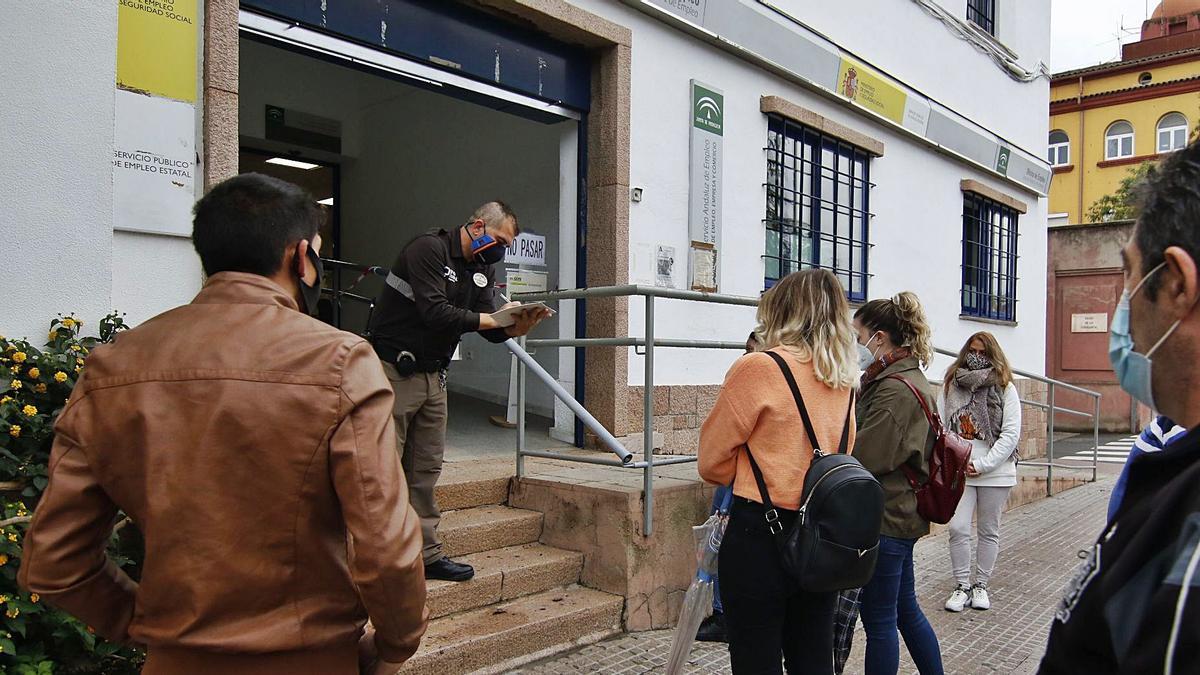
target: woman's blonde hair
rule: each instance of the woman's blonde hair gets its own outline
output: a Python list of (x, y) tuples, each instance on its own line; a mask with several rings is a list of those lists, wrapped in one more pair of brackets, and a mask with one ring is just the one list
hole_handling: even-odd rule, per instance
[(854, 386), (858, 382), (854, 332), (849, 320), (849, 307), (843, 287), (832, 271), (821, 269), (807, 269), (787, 275), (761, 297), (757, 315), (758, 325), (755, 332), (762, 344), (760, 349), (765, 350), (779, 346), (788, 349), (802, 359), (810, 359), (817, 380), (833, 388), (842, 389)]
[(908, 347), (924, 368), (933, 360), (934, 352), (931, 339), (931, 330), (918, 297), (910, 291), (904, 291), (888, 299), (878, 299), (867, 302), (857, 310), (854, 316), (871, 332), (882, 331), (888, 334), (890, 341), (898, 347)]
[(985, 355), (992, 363), (993, 370), (999, 387), (1004, 388), (1012, 381), (1012, 374), (1011, 367), (995, 336), (989, 332), (981, 331), (969, 337), (965, 342), (953, 364), (947, 370), (944, 379), (944, 387), (947, 393), (957, 370), (964, 367), (972, 342), (978, 340), (983, 343)]

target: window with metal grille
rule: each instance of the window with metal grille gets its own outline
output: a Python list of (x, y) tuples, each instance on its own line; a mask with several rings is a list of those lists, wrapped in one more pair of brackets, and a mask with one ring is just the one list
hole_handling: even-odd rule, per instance
[(1016, 288), (1017, 270), (1018, 214), (1014, 209), (972, 192), (963, 192), (963, 214), (962, 315), (1006, 321), (1015, 321), (1017, 298)]
[(768, 119), (766, 228), (765, 287), (769, 288), (784, 276), (800, 269), (813, 267), (829, 269), (839, 278), (851, 300), (866, 300), (868, 273), (869, 192), (872, 185), (869, 180), (870, 155), (863, 149), (804, 125), (771, 114)]
[(995, 35), (995, 8), (996, 0), (968, 0), (966, 16), (968, 21), (972, 22), (990, 35)]

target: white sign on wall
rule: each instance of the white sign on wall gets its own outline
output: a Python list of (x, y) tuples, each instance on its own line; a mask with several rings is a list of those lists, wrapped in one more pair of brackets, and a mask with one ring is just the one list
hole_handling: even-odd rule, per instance
[(1108, 333), (1108, 313), (1100, 312), (1102, 313), (1073, 313), (1071, 316), (1071, 333)]
[(546, 272), (509, 268), (506, 272), (506, 295), (510, 296), (520, 293), (541, 293), (546, 291), (548, 276)]
[(195, 198), (195, 132), (194, 109), (191, 104), (119, 90), (115, 91), (115, 145), (112, 160), (114, 199), (114, 229), (186, 236), (191, 234), (191, 211)]
[(522, 233), (515, 239), (507, 250), (504, 262), (512, 264), (522, 264), (540, 266), (546, 266), (546, 237), (541, 235)]
[(719, 253), (723, 200), (723, 145), (724, 105), (723, 92), (692, 79), (691, 84), (689, 167), (689, 233), (691, 244), (688, 288), (695, 290), (716, 291), (719, 279), (717, 261)]

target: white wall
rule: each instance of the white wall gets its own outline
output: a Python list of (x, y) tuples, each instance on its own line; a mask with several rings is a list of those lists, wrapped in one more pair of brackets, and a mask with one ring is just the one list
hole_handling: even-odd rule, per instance
[[(452, 228), (466, 221), (476, 207), (489, 199), (503, 199), (515, 210), (524, 230), (547, 236), (549, 288), (558, 286), (560, 243), (560, 145), (564, 137), (573, 137), (574, 122), (546, 125), (361, 72), (242, 39), (240, 118), (242, 139), (251, 143), (264, 135), (264, 107), (267, 103), (339, 120), (343, 125), (343, 156), (341, 160), (341, 258), (366, 264), (390, 265), (404, 244), (416, 235), (436, 227)], [(461, 360), (451, 368), (450, 388), (498, 402), (507, 399), (510, 357), (507, 350), (471, 334), (464, 337)], [(548, 416), (553, 414), (552, 397), (543, 386), (529, 386), (530, 409)], [(552, 374), (557, 372), (557, 350), (545, 350), (536, 357)], [(371, 278), (354, 290), (372, 297), (383, 285)], [(558, 317), (539, 327), (536, 336), (558, 335)], [(349, 327), (360, 326), (362, 314), (348, 313)], [(504, 281), (503, 271), (498, 269), (497, 281)]]
[[(958, 38), (911, 0), (840, 0), (836, 2), (812, 2), (805, 0), (771, 0), (777, 7), (883, 71), (1032, 153), (1036, 158), (1044, 155), (1048, 113), (1049, 80), (1043, 77), (1031, 83), (1015, 82), (973, 45)], [(997, 39), (1018, 55), (1021, 67), (1035, 71), (1038, 61), (1049, 63), (1050, 41), (1050, 0), (997, 0)], [(966, 0), (939, 0), (940, 5), (965, 22)]]
[[(693, 77), (725, 91), (725, 200), (721, 260), (722, 293), (756, 297), (763, 289), (763, 271), (766, 162), (766, 118), (759, 110), (760, 95), (778, 95), (885, 143), (885, 156), (872, 161), (871, 234), (869, 298), (886, 297), (900, 290), (914, 290), (925, 302), (937, 345), (956, 350), (969, 335), (981, 329), (995, 332), (1017, 367), (1037, 372), (1044, 370), (1045, 302), (1045, 199), (935, 152), (926, 145), (869, 122), (846, 109), (623, 5), (580, 1), (576, 3), (633, 29), (632, 71), (631, 185), (645, 187), (643, 202), (631, 204), (631, 280), (654, 278), (637, 252), (664, 243), (683, 253), (687, 246), (689, 79)], [(1029, 204), (1031, 211), (1020, 219), (1017, 326), (1003, 326), (960, 319), (962, 211), (961, 179), (978, 179)], [(659, 300), (656, 324), (658, 336), (742, 341), (754, 324), (752, 309)], [(655, 384), (701, 384), (719, 382), (737, 353), (662, 349), (656, 352)], [(1046, 97), (1022, 110), (1009, 109), (1009, 116), (1045, 119)], [(641, 335), (643, 323), (641, 301), (630, 305), (630, 335)], [(630, 350), (629, 383), (642, 384), (643, 361)], [(888, 23), (874, 18), (845, 24), (857, 28)], [(677, 287), (686, 284), (686, 264), (676, 266)], [(1044, 143), (1044, 124), (1038, 123), (1037, 139)]]
[(109, 312), (111, 289), (113, 201), (111, 185), (111, 162), (114, 146), (114, 99), (117, 4), (113, 3), (15, 3), (5, 8), (0, 57), (4, 95), (0, 97), (0, 179), (5, 191), (4, 207), (0, 208), (0, 249), (5, 257), (0, 269), (0, 297), (4, 298), (0, 319), (0, 333), (10, 337), (28, 337), (40, 346), (51, 319), (58, 313), (76, 312), (93, 329), (98, 318)]
[(135, 325), (172, 308), (189, 302), (202, 287), (203, 275), (201, 263), (190, 238), (118, 231), (112, 233), (112, 307), (126, 314), (125, 321), (131, 325)]

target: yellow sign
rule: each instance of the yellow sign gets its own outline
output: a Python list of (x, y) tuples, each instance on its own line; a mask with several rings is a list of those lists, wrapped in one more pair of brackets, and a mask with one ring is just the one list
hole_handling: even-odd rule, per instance
[(197, 0), (118, 0), (117, 85), (126, 90), (194, 103), (196, 98), (197, 82)]
[(842, 58), (838, 79), (838, 93), (856, 103), (899, 124), (903, 124), (907, 96), (905, 92), (863, 65), (851, 60)]

